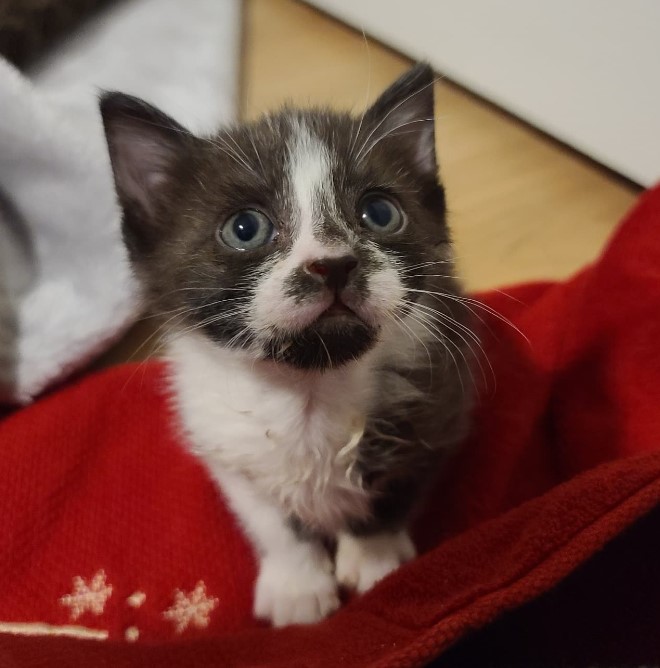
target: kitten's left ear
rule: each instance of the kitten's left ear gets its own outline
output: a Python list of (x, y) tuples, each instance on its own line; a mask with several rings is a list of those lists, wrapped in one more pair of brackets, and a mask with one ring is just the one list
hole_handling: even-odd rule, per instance
[[(427, 63), (418, 63), (386, 89), (366, 113), (361, 134), (365, 136), (366, 143), (363, 151), (363, 155), (379, 142), (396, 142), (396, 145), (416, 167), (420, 174), (436, 179), (437, 175), (434, 123), (434, 72)], [(367, 133), (365, 128), (371, 128)]]

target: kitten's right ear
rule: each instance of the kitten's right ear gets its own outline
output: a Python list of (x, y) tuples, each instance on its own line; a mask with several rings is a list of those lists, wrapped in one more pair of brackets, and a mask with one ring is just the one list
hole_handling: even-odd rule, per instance
[[(157, 225), (156, 211), (159, 200), (173, 177), (173, 167), (194, 140), (193, 135), (167, 115), (140, 99), (132, 96), (114, 92), (106, 92), (100, 98), (100, 106), (117, 193), (125, 214), (125, 226), (132, 228)], [(127, 229), (128, 235), (148, 236), (148, 229)]]
[(437, 165), (435, 149), (434, 112), (434, 87), (435, 75), (429, 64), (423, 62), (416, 65), (405, 73), (378, 97), (375, 103), (364, 113), (365, 128), (372, 128), (360, 152), (363, 156), (382, 141), (387, 141), (399, 152), (406, 156), (409, 164), (416, 169), (419, 175), (435, 182), (437, 178)]

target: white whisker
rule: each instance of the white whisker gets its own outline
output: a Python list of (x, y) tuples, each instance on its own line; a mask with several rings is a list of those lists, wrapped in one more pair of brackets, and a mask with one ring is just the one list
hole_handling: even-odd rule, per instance
[[(476, 363), (479, 367), (485, 386), (488, 387), (488, 382), (481, 361), (481, 356), (487, 362), (496, 388), (496, 378), (494, 370), (477, 336), (466, 326), (447, 315), (432, 308), (419, 303), (413, 302), (410, 307), (426, 309), (424, 314), (417, 313), (420, 315), (425, 315), (427, 320), (433, 320), (433, 318), (439, 318), (443, 321), (442, 325), (459, 337), (463, 342), (472, 355)], [(467, 337), (476, 345), (481, 353), (481, 355), (477, 355), (471, 344), (461, 332), (464, 332)]]
[(428, 83), (412, 93), (402, 100), (389, 110), (367, 136), (360, 149), (355, 157), (355, 161), (359, 161), (362, 152), (375, 133), (391, 115), (403, 105), (411, 99), (433, 85), (442, 78), (439, 77)]
[[(398, 130), (404, 127), (418, 123), (427, 122), (433, 122), (435, 118), (425, 118), (423, 119), (417, 119), (398, 125), (382, 135), (370, 144), (366, 151), (359, 156), (356, 160), (361, 163), (366, 158), (376, 145), (389, 136), (393, 135)], [(398, 133), (402, 135), (407, 133)]]
[(530, 345), (531, 344), (528, 338), (520, 329), (504, 316), (491, 307), (475, 299), (467, 297), (462, 297), (442, 292), (408, 288), (408, 292), (423, 293), (421, 294), (435, 295), (440, 298), (448, 299), (456, 302), (467, 308), (471, 305), (477, 308), (480, 308), (513, 329)]
[(362, 34), (367, 54), (368, 62), (368, 66), (367, 89), (364, 104), (364, 108), (361, 114), (357, 129), (353, 136), (349, 149), (349, 155), (353, 155), (354, 150), (360, 134), (364, 118), (367, 112), (367, 106), (370, 98), (371, 76), (371, 54), (365, 32), (362, 29)]

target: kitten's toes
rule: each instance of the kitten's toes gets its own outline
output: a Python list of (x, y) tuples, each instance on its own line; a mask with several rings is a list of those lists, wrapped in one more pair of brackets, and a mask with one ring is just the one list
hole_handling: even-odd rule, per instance
[(255, 592), (254, 613), (256, 617), (270, 621), (274, 626), (279, 627), (295, 624), (310, 624), (320, 621), (339, 607), (339, 601), (336, 582), (332, 574), (332, 564), (327, 557), (321, 561), (315, 558), (302, 564), (295, 560), (289, 560), (279, 555), (275, 558), (266, 556), (262, 561)]
[(395, 570), (403, 563), (413, 558), (416, 553), (413, 543), (405, 531), (393, 533), (382, 533), (366, 537), (359, 537), (348, 534), (341, 534), (338, 539), (336, 559), (336, 578), (339, 584), (356, 590), (361, 593), (367, 591), (377, 582)]

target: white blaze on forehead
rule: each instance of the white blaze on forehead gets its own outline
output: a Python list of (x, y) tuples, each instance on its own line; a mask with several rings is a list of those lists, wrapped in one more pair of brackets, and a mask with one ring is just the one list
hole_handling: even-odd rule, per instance
[[(291, 122), (291, 135), (288, 142), (287, 185), (291, 203), (292, 217), (291, 224), (295, 230), (293, 243), (289, 257), (289, 263), (293, 267), (321, 258), (338, 257), (350, 253), (353, 236), (349, 228), (342, 219), (336, 204), (336, 194), (332, 177), (333, 159), (332, 149), (308, 126), (304, 119), (296, 119)], [(324, 216), (331, 216), (332, 224), (345, 230), (345, 241), (329, 241), (322, 238), (321, 232)]]
[(293, 222), (297, 229), (297, 238), (310, 241), (321, 224), (323, 208), (328, 208), (332, 213), (336, 213), (331, 166), (331, 156), (327, 145), (309, 129), (303, 120), (297, 119), (292, 123), (292, 133), (289, 144), (289, 152), (287, 168), (292, 207), (295, 219)]

